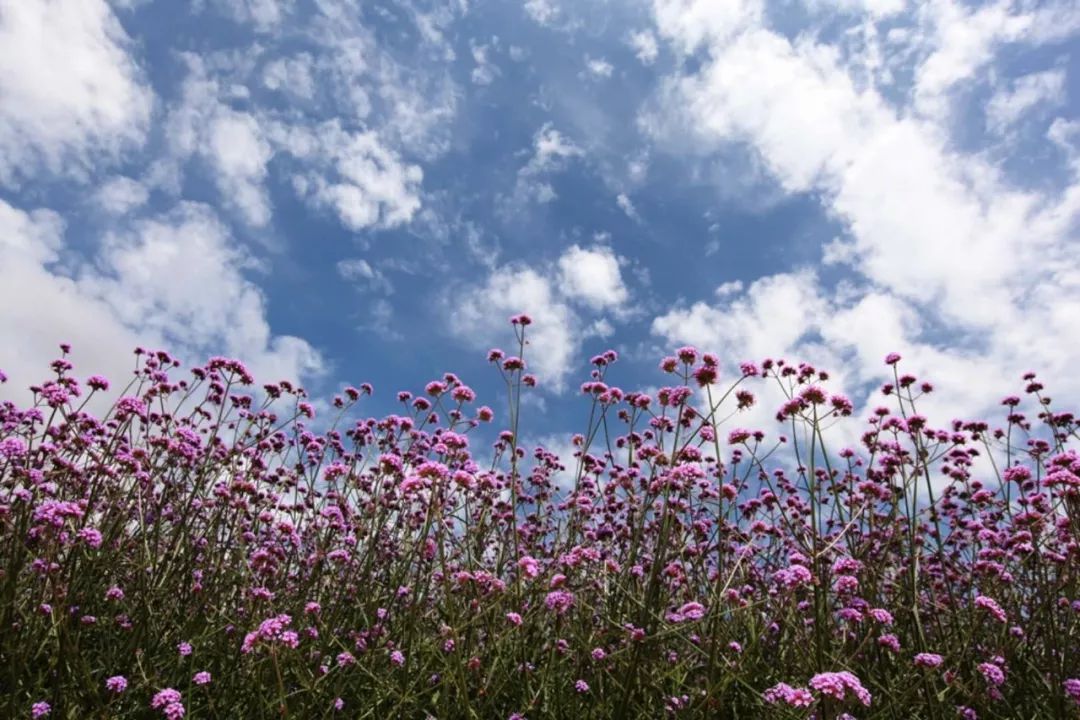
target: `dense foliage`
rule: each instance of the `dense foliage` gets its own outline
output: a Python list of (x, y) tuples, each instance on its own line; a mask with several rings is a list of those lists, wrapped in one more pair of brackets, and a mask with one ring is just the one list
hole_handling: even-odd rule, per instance
[[(368, 387), (348, 388), (316, 419), (303, 391), (285, 382), (258, 387), (241, 362), (217, 357), (185, 374), (167, 353), (138, 351), (136, 375), (102, 419), (84, 411), (91, 396), (109, 390), (104, 377), (76, 381), (66, 348), (29, 408), (0, 405), (0, 717), (461, 718), (1051, 718), (1076, 717), (1080, 692), (1080, 456), (1067, 445), (1077, 439), (1077, 418), (1054, 410), (1033, 374), (1023, 378), (1037, 419), (1019, 413), (1020, 398), (1006, 397), (1003, 429), (972, 420), (935, 428), (915, 407), (932, 386), (900, 372), (896, 354), (885, 359), (895, 373), (857, 448), (829, 448), (828, 427), (853, 413), (851, 401), (826, 390), (828, 373), (778, 360), (744, 364), (725, 390), (716, 358), (685, 347), (660, 364), (671, 384), (649, 395), (610, 386), (614, 351), (593, 358), (592, 378), (582, 386), (591, 413), (572, 460), (518, 445), (520, 398), (534, 382), (523, 358), (528, 317), (517, 316), (515, 356), (493, 350), (488, 358), (507, 383), (507, 422), (491, 452), (476, 435), (494, 416), (454, 374), (428, 384), (422, 396), (400, 393), (403, 414), (357, 420)], [(774, 383), (788, 398), (776, 415), (783, 437), (731, 426), (762, 383)]]

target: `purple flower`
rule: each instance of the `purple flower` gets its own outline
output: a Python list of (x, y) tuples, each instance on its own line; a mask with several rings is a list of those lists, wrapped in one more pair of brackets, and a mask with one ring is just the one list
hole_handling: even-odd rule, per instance
[(891, 352), (886, 355), (885, 359), (885, 363), (889, 365), (894, 365), (900, 361), (901, 357), (899, 353)]
[(177, 648), (178, 652), (182, 657), (186, 657), (191, 655), (193, 651), (193, 648), (191, 644), (187, 642), (181, 642)]
[(123, 676), (118, 675), (108, 678), (105, 682), (106, 689), (111, 692), (119, 694), (124, 692), (127, 689), (128, 683), (127, 679)]
[(390, 660), (393, 665), (397, 667), (400, 667), (404, 665), (406, 660), (405, 656), (402, 652), (398, 650), (394, 650), (390, 655)]
[(554, 611), (559, 615), (563, 614), (573, 605), (574, 599), (574, 595), (569, 592), (558, 590), (547, 593), (545, 600), (545, 604), (548, 609)]
[(154, 709), (160, 709), (172, 704), (180, 702), (182, 698), (181, 693), (172, 688), (165, 688), (154, 695), (151, 701), (151, 707)]
[(1071, 678), (1064, 681), (1063, 686), (1066, 693), (1074, 702), (1080, 705), (1080, 679), (1076, 678)]
[(863, 705), (869, 706), (871, 702), (871, 695), (862, 685), (860, 680), (853, 674), (847, 671), (829, 672), (816, 674), (811, 679), (809, 684), (815, 690), (838, 700), (844, 700), (847, 690), (851, 690)]
[(583, 679), (577, 679), (574, 684), (575, 690), (579, 693), (588, 693), (590, 689), (588, 684)]
[(982, 595), (975, 597), (974, 604), (978, 607), (988, 610), (1000, 623), (1007, 623), (1007, 616), (1005, 612), (994, 599)]
[(51, 713), (51, 707), (49, 703), (42, 701), (33, 703), (31, 710), (31, 718), (41, 718)]
[(26, 443), (20, 438), (16, 437), (7, 437), (0, 441), (0, 456), (9, 459), (24, 456), (27, 451)]
[(766, 703), (773, 704), (781, 702), (793, 707), (809, 707), (813, 702), (813, 697), (809, 690), (805, 688), (796, 688), (782, 682), (780, 682), (768, 689), (763, 694), (763, 698)]
[(193, 676), (192, 680), (194, 684), (202, 686), (208, 684), (212, 681), (212, 677), (210, 672), (205, 671), (200, 671)]
[(931, 668), (931, 669), (939, 667), (942, 664), (943, 660), (942, 656), (932, 653), (919, 653), (914, 656), (914, 664), (921, 667)]
[(987, 683), (994, 687), (998, 687), (1005, 683), (1005, 675), (1003, 671), (999, 666), (992, 663), (985, 662), (978, 665), (978, 670), (983, 676)]

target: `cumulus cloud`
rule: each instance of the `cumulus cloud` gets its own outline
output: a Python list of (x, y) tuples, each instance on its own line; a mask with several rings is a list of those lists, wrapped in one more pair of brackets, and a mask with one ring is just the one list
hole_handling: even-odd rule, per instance
[(637, 58), (643, 65), (652, 65), (658, 57), (659, 53), (659, 47), (655, 35), (649, 30), (635, 31), (630, 37), (629, 43), (634, 50)]
[(272, 333), (266, 318), (266, 300), (248, 276), (254, 261), (233, 242), (226, 228), (208, 207), (185, 202), (163, 216), (135, 221), (107, 234), (89, 261), (72, 267), (58, 266), (57, 260), (70, 253), (60, 216), (49, 210), (22, 211), (0, 200), (0, 245), (6, 265), (5, 280), (0, 286), (0, 364), (15, 380), (11, 393), (41, 378), (42, 363), (52, 357), (60, 340), (74, 344), (82, 372), (105, 372), (118, 381), (126, 377), (132, 367), (130, 351), (138, 344), (167, 348), (191, 361), (200, 361), (210, 354), (229, 354), (245, 359), (261, 377), (309, 378), (323, 369), (321, 354), (300, 338)]
[[(852, 78), (859, 57), (846, 60), (836, 47), (804, 35), (797, 43), (767, 27), (760, 4), (655, 0), (656, 26), (673, 47), (684, 52), (706, 46), (710, 54), (698, 70), (673, 77), (668, 86), (702, 142), (714, 147), (748, 144), (785, 192), (815, 194), (847, 231), (844, 239), (828, 244), (823, 258), (853, 273), (849, 280), (831, 291), (799, 274), (784, 273), (756, 280), (744, 292), (674, 310), (656, 318), (652, 331), (670, 341), (693, 340), (750, 356), (779, 352), (854, 361), (851, 376), (865, 380), (882, 376), (881, 355), (886, 349), (908, 351), (914, 371), (932, 377), (949, 390), (930, 402), (953, 412), (982, 412), (971, 386), (974, 379), (982, 398), (992, 388), (1004, 393), (1031, 361), (1024, 349), (1047, 341), (1058, 347), (1073, 346), (1060, 315), (1080, 303), (1073, 223), (1080, 208), (1078, 187), (1046, 195), (1016, 187), (982, 155), (961, 153), (951, 145), (947, 112), (951, 89), (991, 60), (996, 44), (1021, 37), (1034, 42), (1038, 18), (1001, 3), (969, 13), (948, 2), (933, 4), (937, 33), (920, 41), (932, 46), (915, 67), (912, 106), (898, 110), (875, 89)], [(1080, 397), (1080, 383), (1065, 368), (1080, 360), (1080, 351), (1068, 353), (1071, 359), (1047, 356), (1043, 369), (1064, 392)], [(978, 358), (977, 379), (963, 370)], [(859, 351), (862, 332), (872, 353)]]
[(991, 98), (986, 107), (986, 116), (987, 126), (990, 131), (1000, 134), (1004, 133), (1017, 124), (1025, 114), (1037, 106), (1042, 105), (1053, 107), (1064, 101), (1066, 75), (1064, 69), (1054, 69), (1045, 71), (1032, 73), (1017, 78), (1006, 87), (1000, 88)]
[(125, 152), (144, 143), (154, 98), (135, 60), (127, 53), (131, 43), (105, 0), (56, 0), (48, 3), (19, 0), (0, 0), (0, 184), (9, 186), (33, 177), (40, 169), (87, 179), (95, 168), (115, 163)]
[(352, 230), (394, 227), (410, 221), (421, 207), (420, 189), (423, 173), (420, 166), (406, 163), (373, 131), (347, 132), (336, 120), (311, 129), (301, 127), (277, 128), (273, 136), (283, 149), (315, 169), (294, 176), (294, 185), (299, 195), (319, 206), (334, 210), (344, 226)]
[(227, 90), (208, 73), (202, 60), (190, 54), (186, 58), (190, 71), (184, 83), (181, 101), (171, 110), (167, 125), (167, 134), (175, 154), (181, 159), (194, 155), (200, 156), (211, 170), (223, 203), (236, 211), (248, 223), (257, 227), (265, 226), (271, 220), (272, 210), (265, 182), (268, 173), (267, 165), (273, 155), (273, 150), (260, 123), (251, 113), (237, 111), (222, 99)]
[(564, 169), (570, 160), (583, 155), (583, 150), (553, 127), (552, 123), (547, 122), (534, 134), (532, 154), (528, 163), (519, 170), (515, 198), (520, 203), (531, 199), (542, 204), (554, 200), (557, 196), (548, 179), (550, 175)]
[(515, 263), (494, 267), (483, 281), (455, 290), (449, 319), (451, 330), (478, 348), (504, 343), (507, 335), (506, 321), (511, 315), (524, 312), (532, 316), (534, 323), (528, 328), (529, 346), (526, 359), (545, 385), (557, 392), (564, 389), (568, 377), (581, 363), (581, 346), (589, 337), (607, 337), (613, 330), (609, 320), (596, 314), (608, 310), (619, 316), (621, 308), (629, 299), (629, 293), (621, 276), (619, 259), (610, 249), (598, 246), (587, 250), (573, 244), (550, 266), (526, 267)]
[(124, 176), (116, 176), (105, 182), (98, 190), (95, 195), (98, 206), (107, 213), (114, 215), (123, 215), (145, 204), (149, 196), (149, 192), (145, 185), (131, 178)]
[(558, 17), (559, 11), (558, 5), (552, 0), (525, 0), (523, 7), (527, 15), (539, 24), (544, 25), (551, 24)]
[(559, 258), (558, 263), (561, 293), (567, 297), (580, 300), (594, 310), (617, 309), (628, 301), (629, 294), (621, 275), (619, 259), (611, 249), (602, 246), (586, 249), (575, 244), (569, 247)]
[(614, 66), (609, 62), (602, 58), (590, 58), (586, 57), (586, 68), (589, 74), (595, 78), (604, 79), (612, 77)]

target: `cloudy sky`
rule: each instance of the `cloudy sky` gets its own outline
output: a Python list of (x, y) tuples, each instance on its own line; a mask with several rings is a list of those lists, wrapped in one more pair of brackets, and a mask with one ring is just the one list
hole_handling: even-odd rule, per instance
[(135, 344), (169, 348), (190, 361), (220, 353), (243, 358), (264, 381), (293, 376), (323, 396), (347, 382), (376, 384), (372, 411), (393, 411), (393, 394), (453, 370), (496, 404), (496, 376), (483, 360), (489, 346), (511, 344), (507, 316), (524, 310), (534, 316), (530, 361), (542, 384), (531, 404), (535, 434), (577, 430), (583, 411), (574, 396), (591, 354), (612, 347), (622, 354), (612, 378), (626, 388), (662, 385), (658, 357), (685, 342), (720, 353), (730, 377), (738, 361), (782, 356), (826, 367), (861, 408), (885, 376), (884, 354), (899, 350), (908, 369), (939, 385), (929, 413), (943, 420), (991, 410), (1029, 368), (1042, 374), (1056, 400), (1080, 399), (1080, 8), (1068, 1), (744, 0), (0, 0), (0, 367), (12, 378), (7, 395), (39, 379), (61, 340), (71, 342), (79, 370), (124, 378)]

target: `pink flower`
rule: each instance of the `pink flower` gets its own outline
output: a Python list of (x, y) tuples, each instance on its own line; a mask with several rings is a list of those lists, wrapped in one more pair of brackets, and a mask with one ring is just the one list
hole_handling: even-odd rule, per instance
[(563, 614), (573, 605), (574, 599), (573, 594), (565, 591), (556, 590), (548, 593), (545, 598), (545, 604), (548, 609), (554, 611), (559, 615)]
[(191, 644), (187, 642), (181, 642), (178, 646), (178, 652), (182, 657), (186, 657), (191, 655), (193, 651), (193, 648)]
[(862, 685), (860, 680), (853, 674), (848, 671), (817, 673), (811, 679), (809, 684), (815, 690), (838, 700), (844, 700), (847, 689), (851, 691), (864, 706), (869, 706), (871, 702), (871, 695)]
[(985, 662), (978, 665), (978, 670), (983, 676), (987, 683), (994, 687), (998, 687), (1005, 683), (1005, 675), (1003, 671), (999, 666), (992, 663)]
[(583, 679), (579, 679), (574, 682), (575, 690), (579, 693), (583, 694), (589, 692), (590, 688), (588, 684)]
[(202, 686), (208, 684), (212, 681), (212, 677), (210, 673), (206, 671), (200, 671), (194, 675), (192, 680), (194, 684)]
[(108, 678), (105, 682), (106, 689), (111, 692), (118, 694), (122, 693), (127, 689), (128, 683), (127, 679), (123, 676), (118, 675)]
[(976, 606), (987, 610), (1001, 623), (1007, 623), (1007, 616), (1005, 612), (994, 599), (981, 595), (976, 597), (974, 602)]
[(809, 707), (813, 702), (813, 697), (809, 690), (805, 688), (796, 688), (781, 682), (768, 689), (763, 694), (763, 699), (770, 704), (774, 704), (781, 702), (793, 707)]
[(396, 650), (390, 653), (390, 660), (393, 665), (397, 667), (400, 667), (404, 665), (406, 660), (404, 655), (400, 650)]
[(519, 627), (522, 623), (522, 619), (521, 615), (515, 612), (507, 612), (506, 615), (507, 620), (512, 624)]
[(518, 562), (518, 567), (522, 569), (526, 576), (530, 578), (536, 578), (540, 573), (540, 569), (539, 562), (531, 556), (527, 555), (520, 558)]
[(914, 664), (918, 666), (932, 669), (938, 667), (942, 664), (943, 660), (942, 656), (932, 653), (919, 653), (914, 656)]
[(1064, 681), (1063, 686), (1066, 693), (1074, 702), (1080, 705), (1080, 679), (1076, 678), (1071, 678)]
[(49, 703), (42, 701), (33, 703), (31, 710), (31, 717), (36, 719), (48, 715), (51, 711), (51, 707)]
[(160, 709), (174, 703), (179, 703), (182, 698), (181, 693), (172, 688), (165, 688), (154, 695), (151, 701), (151, 707), (154, 709)]

